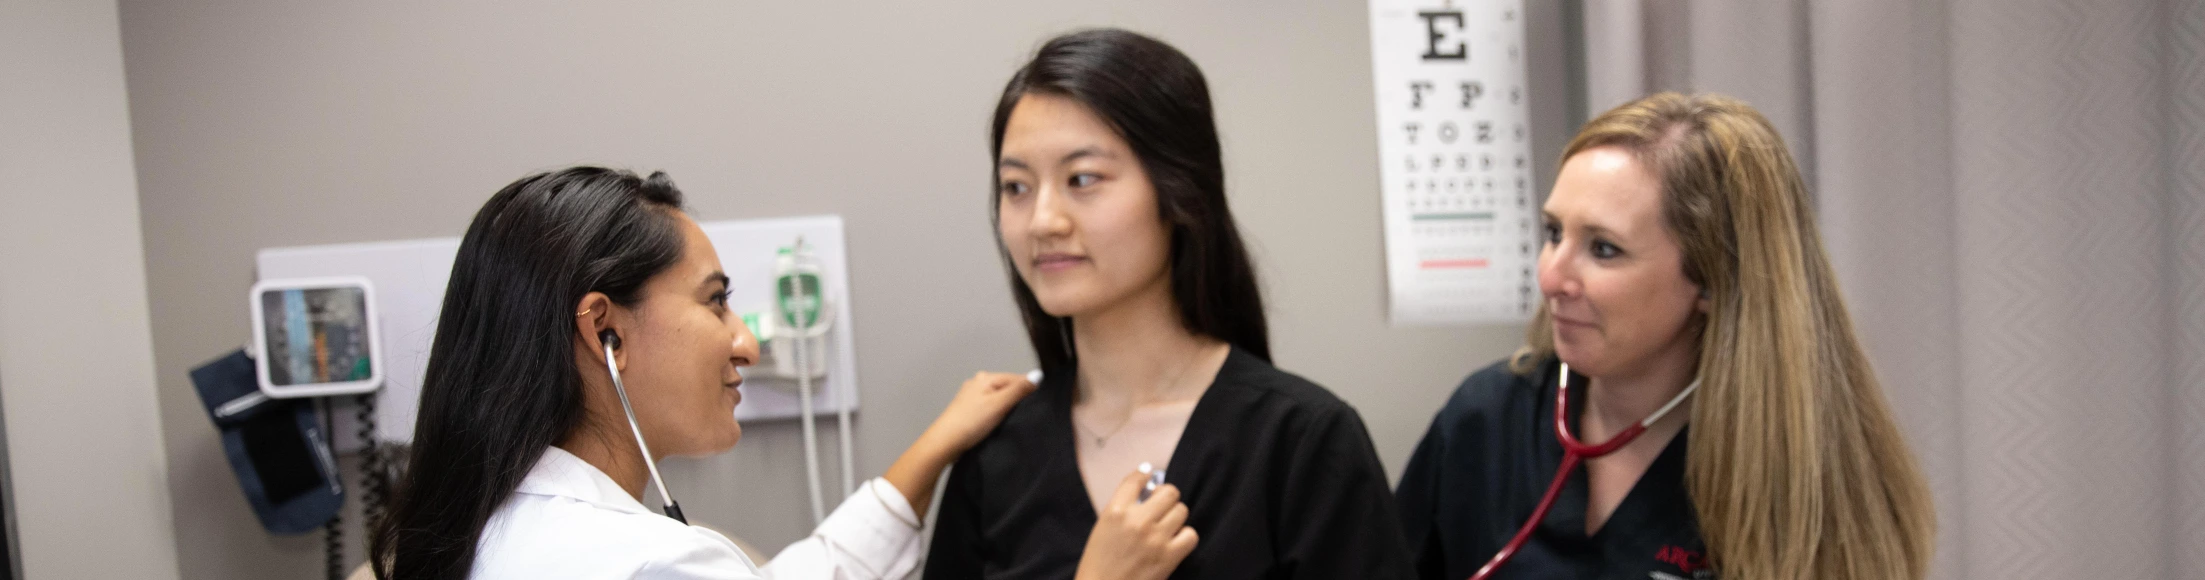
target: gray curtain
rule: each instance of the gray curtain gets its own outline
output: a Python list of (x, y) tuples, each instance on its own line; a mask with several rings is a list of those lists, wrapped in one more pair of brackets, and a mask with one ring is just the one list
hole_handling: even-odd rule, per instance
[(1584, 0), (1587, 103), (1594, 112), (1650, 90), (1719, 91), (1751, 100), (1785, 132), (1816, 192), (1825, 234), (1855, 320), (1937, 496), (1940, 525), (1936, 578), (2205, 578), (2205, 0), (2019, 1)]

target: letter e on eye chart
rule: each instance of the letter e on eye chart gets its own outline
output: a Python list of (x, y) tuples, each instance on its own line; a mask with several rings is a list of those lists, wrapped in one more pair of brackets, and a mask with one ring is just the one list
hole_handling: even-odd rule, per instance
[(1391, 323), (1398, 326), (1523, 322), (1539, 303), (1533, 270), (1538, 252), (1535, 198), (1530, 190), (1528, 106), (1524, 98), (1526, 70), (1523, 52), (1525, 33), (1522, 0), (1370, 0), (1372, 47)]

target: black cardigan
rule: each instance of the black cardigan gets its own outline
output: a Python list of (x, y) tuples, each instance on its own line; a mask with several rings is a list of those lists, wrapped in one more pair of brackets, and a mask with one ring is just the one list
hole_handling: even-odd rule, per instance
[[(1167, 481), (1179, 487), (1201, 541), (1172, 578), (1321, 578), (1390, 579), (1411, 577), (1410, 560), (1385, 474), (1357, 412), (1323, 388), (1235, 348), (1193, 410), (1167, 468)], [(1071, 415), (1075, 375), (1057, 372), (1010, 412), (997, 430), (958, 461), (942, 496), (925, 575), (929, 579), (1007, 578), (1072, 579), (1096, 516), (1078, 469)]]

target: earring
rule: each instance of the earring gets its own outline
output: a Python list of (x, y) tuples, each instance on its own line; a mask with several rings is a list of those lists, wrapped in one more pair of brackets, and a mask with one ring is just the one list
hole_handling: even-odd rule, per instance
[(586, 309), (576, 315), (578, 317), (585, 316), (592, 312), (593, 308), (589, 309)]

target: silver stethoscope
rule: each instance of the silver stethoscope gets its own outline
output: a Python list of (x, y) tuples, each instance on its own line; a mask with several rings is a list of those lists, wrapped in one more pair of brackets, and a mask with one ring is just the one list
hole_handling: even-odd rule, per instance
[(1563, 460), (1549, 487), (1526, 523), (1522, 525), (1512, 539), (1472, 576), (1470, 580), (1486, 580), (1501, 565), (1511, 559), (1546, 515), (1559, 495), (1569, 474), (1583, 461), (1607, 455), (1628, 444), (1695, 392), (1701, 382), (1697, 377), (1666, 404), (1645, 418), (1616, 434), (1608, 441), (1598, 445), (1588, 445), (1581, 442), (1571, 433), (1567, 413), (1569, 396), (1568, 392), (1570, 371), (1567, 363), (1561, 363), (1554, 426), (1557, 437), (1565, 451)]
[(621, 340), (616, 332), (608, 329), (600, 333), (600, 338), (605, 350), (605, 358), (612, 381), (629, 425), (650, 475), (663, 501), (663, 511), (666, 516), (686, 525), (686, 520), (677, 502), (670, 496), (644, 439), (640, 432), (640, 428), (614, 359), (615, 352)]

